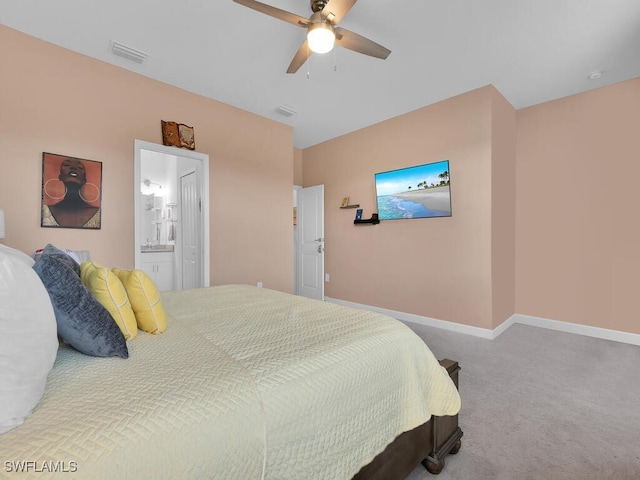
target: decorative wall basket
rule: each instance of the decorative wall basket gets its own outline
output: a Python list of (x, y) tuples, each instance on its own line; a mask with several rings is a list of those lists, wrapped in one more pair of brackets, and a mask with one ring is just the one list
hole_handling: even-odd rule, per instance
[(162, 130), (163, 145), (170, 146), (174, 146), (182, 148), (187, 148), (191, 150), (195, 150), (195, 140), (193, 127), (188, 126), (184, 124), (179, 124), (175, 122), (166, 122), (161, 120)]

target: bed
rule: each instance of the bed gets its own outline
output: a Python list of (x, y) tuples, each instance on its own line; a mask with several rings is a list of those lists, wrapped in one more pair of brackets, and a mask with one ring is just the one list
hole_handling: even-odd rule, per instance
[(167, 331), (157, 336), (142, 332), (128, 344), (128, 359), (88, 356), (61, 342), (42, 398), (23, 424), (0, 435), (0, 455), (5, 472), (21, 472), (20, 478), (68, 478), (71, 473), (80, 478), (107, 479), (127, 478), (262, 479), (402, 479), (422, 460), (436, 472), (444, 464), (443, 456), (459, 448), (462, 433), (456, 423), (461, 401), (456, 386), (454, 362), (440, 364), (418, 336), (402, 323), (377, 313), (349, 308), (246, 285), (229, 285), (161, 294), (169, 319)]

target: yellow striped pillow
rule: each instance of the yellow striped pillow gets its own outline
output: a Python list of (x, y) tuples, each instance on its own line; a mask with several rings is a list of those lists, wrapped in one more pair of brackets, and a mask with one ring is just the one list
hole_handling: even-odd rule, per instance
[(80, 266), (80, 274), (82, 282), (89, 291), (105, 308), (109, 312), (127, 340), (133, 340), (137, 336), (138, 328), (135, 316), (125, 288), (120, 279), (108, 268), (89, 261), (83, 262)]
[(161, 302), (160, 293), (152, 279), (142, 270), (134, 270), (130, 271), (113, 268), (112, 270), (118, 277), (124, 286), (126, 290), (134, 312), (138, 327), (142, 330), (154, 334), (158, 334), (164, 332), (167, 328), (168, 320), (166, 312)]

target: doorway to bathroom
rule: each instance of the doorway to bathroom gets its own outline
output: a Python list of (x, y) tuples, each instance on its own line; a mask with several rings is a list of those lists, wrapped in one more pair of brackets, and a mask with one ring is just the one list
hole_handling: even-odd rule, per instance
[(135, 267), (144, 271), (153, 279), (160, 290), (177, 290), (202, 287), (210, 285), (209, 266), (210, 262), (209, 235), (209, 158), (206, 154), (169, 147), (135, 139), (134, 205), (135, 213)]

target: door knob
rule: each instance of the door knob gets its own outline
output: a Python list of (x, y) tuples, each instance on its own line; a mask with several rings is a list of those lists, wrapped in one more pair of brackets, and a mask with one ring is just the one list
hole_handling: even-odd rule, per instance
[(323, 242), (324, 240), (324, 238), (322, 237), (318, 237), (320, 238), (313, 240), (316, 242)]

